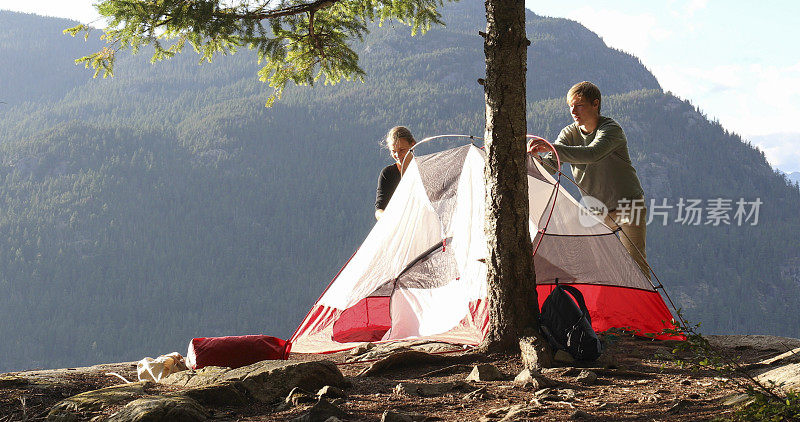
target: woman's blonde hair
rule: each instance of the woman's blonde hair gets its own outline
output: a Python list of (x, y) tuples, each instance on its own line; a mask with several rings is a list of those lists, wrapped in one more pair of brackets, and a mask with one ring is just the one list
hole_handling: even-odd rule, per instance
[(403, 126), (395, 126), (389, 130), (386, 136), (385, 141), (388, 146), (389, 141), (396, 141), (400, 139), (405, 139), (408, 143), (412, 145), (416, 143), (416, 141), (413, 136), (410, 130)]

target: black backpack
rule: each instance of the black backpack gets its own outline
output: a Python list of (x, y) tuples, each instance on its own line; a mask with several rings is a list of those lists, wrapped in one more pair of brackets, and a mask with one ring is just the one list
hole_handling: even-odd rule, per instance
[(565, 285), (559, 285), (556, 279), (556, 286), (543, 303), (540, 315), (541, 330), (553, 348), (563, 350), (569, 353), (577, 360), (594, 361), (603, 353), (603, 346), (591, 325), (591, 319), (581, 292), (573, 286)]

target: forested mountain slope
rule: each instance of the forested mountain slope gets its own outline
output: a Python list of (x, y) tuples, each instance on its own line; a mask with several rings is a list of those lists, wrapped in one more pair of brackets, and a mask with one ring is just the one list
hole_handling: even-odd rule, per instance
[[(480, 2), (464, 2), (444, 8), (446, 26), (412, 38), (402, 24), (376, 28), (359, 48), (367, 82), (290, 88), (273, 108), (264, 107), (270, 88), (257, 81), (254, 55), (244, 52), (200, 66), (190, 51), (168, 62), (149, 65), (147, 54), (119, 57), (115, 79), (91, 79), (88, 71), (72, 65), (72, 60), (99, 47), (97, 42), (84, 43), (58, 34), (72, 22), (0, 11), (0, 21), (11, 30), (0, 33), (2, 103), (0, 107), (0, 292), (0, 371), (138, 359), (185, 348), (191, 337), (260, 333), (288, 337), (319, 294), (371, 228), (375, 183), (379, 170), (390, 161), (379, 140), (390, 126), (407, 124), (418, 137), (451, 132), (483, 135), (483, 90), (476, 80), (484, 75), (481, 31), (485, 20)], [(647, 252), (662, 281), (692, 321), (702, 321), (706, 330), (800, 336), (800, 319), (790, 305), (798, 303), (800, 256), (795, 240), (800, 233), (796, 215), (800, 194), (769, 168), (763, 155), (686, 103), (662, 92), (657, 81), (635, 57), (606, 47), (598, 37), (575, 22), (529, 15), (529, 131), (551, 138), (570, 120), (562, 97), (572, 82), (594, 80), (606, 94), (603, 111), (623, 123), (648, 197), (675, 203), (680, 198), (763, 200), (758, 226), (694, 226), (650, 224)]]

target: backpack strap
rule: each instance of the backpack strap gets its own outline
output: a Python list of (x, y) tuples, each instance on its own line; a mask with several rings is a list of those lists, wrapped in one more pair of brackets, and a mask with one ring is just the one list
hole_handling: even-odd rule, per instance
[(580, 290), (573, 286), (564, 284), (559, 284), (558, 287), (559, 287), (568, 293), (573, 296), (582, 312), (587, 319), (591, 325), (591, 318), (588, 310), (586, 306), (584, 298)]

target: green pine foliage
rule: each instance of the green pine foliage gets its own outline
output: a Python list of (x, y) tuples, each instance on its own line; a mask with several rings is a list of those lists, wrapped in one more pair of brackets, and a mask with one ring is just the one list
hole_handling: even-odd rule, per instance
[[(322, 78), (325, 84), (335, 84), (344, 80), (363, 79), (364, 73), (358, 62), (358, 56), (348, 43), (355, 40), (362, 41), (371, 23), (393, 20), (411, 26), (411, 35), (428, 30), (432, 24), (442, 24), (437, 9), (444, 4), (444, 0), (318, 0), (310, 2), (293, 0), (276, 3), (268, 0), (214, 1), (154, 0), (150, 1), (102, 0), (96, 6), (99, 14), (109, 20), (103, 36), (109, 45), (75, 61), (95, 70), (94, 75), (112, 76), (117, 52), (129, 49), (135, 53), (145, 46), (153, 46), (152, 62), (175, 57), (188, 43), (201, 57), (201, 61), (211, 62), (214, 56), (231, 54), (244, 47), (257, 52), (258, 64), (264, 64), (258, 73), (259, 79), (276, 89), (266, 103), (270, 105), (279, 98), (288, 82), (300, 85), (310, 85)], [(74, 36), (83, 33), (87, 38), (91, 29), (82, 23), (63, 31)]]
[[(483, 134), (484, 94), (476, 79), (484, 77), (483, 42), (477, 32), (486, 26), (481, 2), (463, 2), (443, 7), (441, 19), (448, 27), (433, 26), (427, 33), (410, 38), (408, 25), (388, 20), (352, 46), (367, 77), (333, 86), (286, 86), (283, 98), (270, 108), (263, 107), (274, 90), (258, 80), (258, 53), (247, 50), (200, 65), (190, 52), (151, 65), (152, 47), (143, 47), (142, 55), (116, 54), (115, 78), (91, 79), (93, 73), (73, 64), (74, 59), (103, 47), (92, 34), (87, 42), (56, 34), (72, 22), (0, 11), (0, 53), (6, 60), (1, 64), (0, 123), (0, 292), (0, 371), (139, 359), (175, 351), (184, 352), (191, 337), (264, 333), (288, 338), (330, 280), (371, 229), (375, 183), (380, 169), (391, 161), (379, 142), (387, 129), (398, 124), (410, 126), (418, 138), (445, 133)], [(796, 216), (800, 192), (771, 170), (761, 153), (701, 114), (694, 106), (660, 90), (658, 83), (635, 57), (605, 47), (598, 37), (574, 22), (528, 15), (529, 59), (529, 131), (552, 139), (569, 120), (563, 95), (574, 81), (593, 80), (605, 91), (603, 110), (626, 128), (632, 154), (649, 198), (744, 198), (764, 200), (758, 227), (649, 226), (648, 255), (671, 295), (691, 320), (702, 321), (709, 332), (758, 333), (798, 336), (797, 283), (784, 269), (800, 255), (794, 245), (800, 230)], [(590, 56), (574, 56), (575, 45), (592, 45)]]

